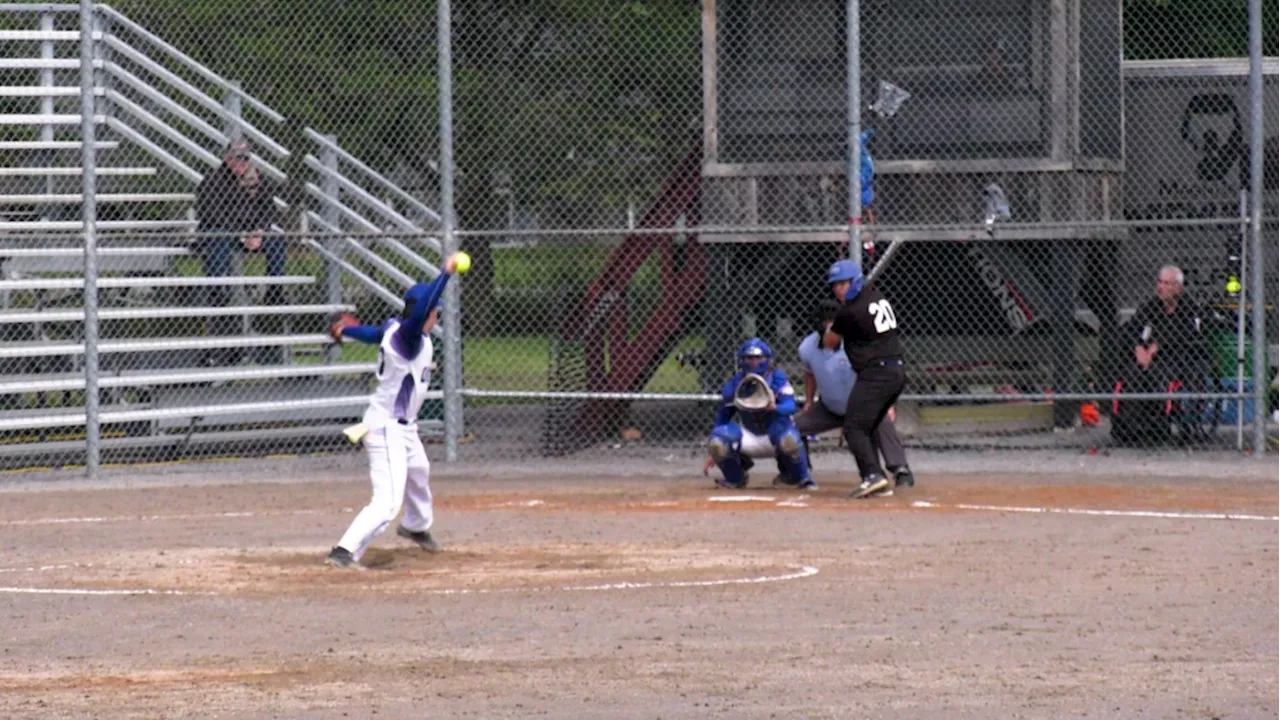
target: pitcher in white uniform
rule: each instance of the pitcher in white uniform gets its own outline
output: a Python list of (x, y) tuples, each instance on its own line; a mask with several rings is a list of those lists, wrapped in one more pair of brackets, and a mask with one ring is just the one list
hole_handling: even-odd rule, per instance
[(339, 568), (361, 568), (359, 561), (369, 544), (395, 520), (404, 505), (406, 511), (396, 533), (432, 553), (441, 549), (429, 532), (434, 519), (429, 481), (430, 465), (418, 433), (417, 418), (428, 389), (433, 363), (433, 347), (429, 334), (439, 319), (438, 307), (448, 280), (456, 270), (457, 256), (449, 256), (440, 275), (431, 282), (416, 284), (405, 293), (405, 307), (400, 317), (389, 319), (380, 326), (359, 325), (342, 329), (344, 338), (379, 345), (376, 374), (378, 383), (362, 421), (367, 431), (363, 438), (369, 461), (372, 490), (371, 502), (359, 512), (325, 562)]

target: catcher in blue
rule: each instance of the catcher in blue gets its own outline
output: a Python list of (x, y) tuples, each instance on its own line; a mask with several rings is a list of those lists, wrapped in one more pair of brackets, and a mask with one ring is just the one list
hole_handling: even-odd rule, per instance
[[(708, 444), (708, 457), (702, 470), (706, 475), (714, 464), (724, 477), (715, 481), (719, 487), (742, 488), (747, 485), (747, 472), (753, 465), (753, 458), (775, 457), (782, 477), (802, 489), (811, 490), (818, 488), (810, 474), (806, 450), (793, 420), (797, 408), (794, 390), (784, 371), (773, 366), (773, 354), (769, 346), (759, 338), (751, 338), (738, 349), (738, 371), (725, 383)], [(736, 412), (740, 423), (731, 422)]]
[(405, 306), (399, 318), (387, 319), (380, 327), (336, 321), (330, 331), (339, 340), (351, 339), (379, 346), (376, 374), (378, 382), (361, 424), (348, 429), (348, 436), (354, 443), (363, 437), (369, 461), (373, 497), (351, 522), (350, 526), (325, 560), (329, 565), (341, 568), (361, 569), (359, 561), (367, 546), (393, 522), (405, 505), (405, 513), (396, 533), (432, 553), (442, 549), (429, 532), (434, 519), (429, 479), (430, 465), (418, 433), (416, 420), (428, 389), (433, 360), (433, 346), (429, 334), (439, 319), (438, 306), (446, 286), (457, 267), (457, 255), (447, 258), (442, 273), (431, 282), (414, 284), (404, 295)]

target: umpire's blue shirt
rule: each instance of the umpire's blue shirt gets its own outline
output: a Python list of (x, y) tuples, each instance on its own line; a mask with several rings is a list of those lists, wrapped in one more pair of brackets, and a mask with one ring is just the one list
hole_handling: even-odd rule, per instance
[(847, 413), (847, 404), (849, 395), (856, 381), (856, 374), (852, 369), (842, 346), (833, 352), (820, 346), (819, 334), (815, 332), (805, 337), (799, 347), (799, 357), (804, 370), (815, 377), (820, 400), (827, 409), (834, 414), (842, 416)]

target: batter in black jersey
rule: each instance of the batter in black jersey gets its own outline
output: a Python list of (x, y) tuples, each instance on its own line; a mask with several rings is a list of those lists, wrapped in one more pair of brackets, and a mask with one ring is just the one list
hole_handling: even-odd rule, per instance
[(827, 281), (836, 297), (843, 304), (824, 340), (824, 345), (834, 351), (842, 341), (852, 369), (857, 373), (857, 379), (849, 396), (844, 428), (846, 442), (857, 463), (862, 480), (851, 496), (857, 498), (893, 495), (893, 488), (879, 464), (878, 453), (872, 439), (875, 430), (899, 397), (905, 384), (901, 339), (897, 318), (889, 301), (875, 288), (863, 287), (862, 269), (851, 260), (839, 260), (829, 268)]

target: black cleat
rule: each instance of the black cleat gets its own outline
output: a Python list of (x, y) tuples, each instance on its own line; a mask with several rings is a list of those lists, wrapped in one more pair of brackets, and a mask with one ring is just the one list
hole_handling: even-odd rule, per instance
[(860, 483), (854, 490), (849, 497), (859, 499), (875, 496), (888, 496), (893, 494), (893, 490), (892, 483), (886, 478), (877, 474), (869, 476)]
[(735, 484), (717, 476), (714, 480), (716, 487), (726, 489), (744, 489), (747, 485), (746, 479), (740, 484)]
[(915, 481), (913, 474), (909, 468), (901, 468), (894, 473), (895, 477), (895, 487), (908, 488), (914, 487)]
[(818, 484), (811, 478), (798, 482), (798, 489), (806, 491), (816, 491), (818, 488)]
[(772, 484), (774, 486), (792, 486), (803, 485), (799, 483), (786, 473), (779, 472), (773, 479)]
[(432, 553), (440, 553), (442, 549), (438, 542), (433, 539), (430, 533), (426, 531), (418, 532), (411, 531), (401, 525), (397, 529), (397, 534), (402, 537), (412, 541), (425, 551)]
[(348, 569), (363, 570), (364, 568), (354, 557), (351, 552), (341, 547), (334, 547), (325, 559), (326, 564), (337, 568)]

